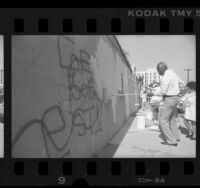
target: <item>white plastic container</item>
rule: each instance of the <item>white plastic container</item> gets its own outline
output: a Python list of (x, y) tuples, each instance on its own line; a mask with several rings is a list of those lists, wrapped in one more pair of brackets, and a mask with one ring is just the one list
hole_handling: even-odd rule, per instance
[(138, 115), (137, 118), (137, 128), (140, 129), (145, 129), (145, 116), (143, 115)]
[(152, 111), (147, 111), (146, 114), (146, 119), (151, 120), (153, 120), (153, 115)]

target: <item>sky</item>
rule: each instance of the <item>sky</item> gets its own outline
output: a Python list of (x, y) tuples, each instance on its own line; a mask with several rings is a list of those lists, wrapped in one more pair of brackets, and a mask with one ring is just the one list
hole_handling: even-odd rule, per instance
[(190, 73), (189, 77), (189, 81), (196, 81), (196, 40), (195, 35), (118, 35), (117, 37), (121, 46), (124, 51), (128, 53), (127, 57), (131, 65), (134, 64), (136, 67), (136, 71), (143, 71), (149, 68), (155, 68), (157, 64), (161, 61), (163, 61), (167, 63), (169, 69), (173, 69), (176, 74), (187, 84), (187, 71), (183, 70), (188, 68), (193, 69)]
[(3, 65), (3, 53), (4, 55), (3, 47), (3, 36), (0, 35), (0, 70), (2, 70), (4, 66)]

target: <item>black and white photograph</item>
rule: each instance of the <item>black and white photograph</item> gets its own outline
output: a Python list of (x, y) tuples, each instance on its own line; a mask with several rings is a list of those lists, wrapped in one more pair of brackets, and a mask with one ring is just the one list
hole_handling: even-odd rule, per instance
[(4, 65), (3, 61), (4, 63), (4, 59), (3, 52), (4, 54), (3, 45), (3, 36), (0, 36), (0, 158), (3, 158), (4, 156)]
[[(61, 35), (12, 35), (12, 42), (12, 120), (12, 158), (19, 158), (196, 158), (196, 35)], [(3, 123), (0, 123), (0, 144), (3, 142)], [(3, 59), (1, 55), (2, 63), (0, 68), (3, 75)], [(0, 145), (0, 155), (3, 150), (3, 145)], [(3, 80), (1, 86), (3, 95)], [(0, 56), (3, 52), (0, 48)], [(3, 96), (1, 101), (3, 107)]]

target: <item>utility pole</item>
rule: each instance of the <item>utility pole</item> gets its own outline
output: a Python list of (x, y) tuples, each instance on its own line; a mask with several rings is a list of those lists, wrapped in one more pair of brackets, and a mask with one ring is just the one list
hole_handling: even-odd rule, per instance
[(189, 71), (194, 69), (191, 69), (187, 68), (189, 69), (184, 69), (184, 71), (187, 71), (187, 84), (189, 81)]

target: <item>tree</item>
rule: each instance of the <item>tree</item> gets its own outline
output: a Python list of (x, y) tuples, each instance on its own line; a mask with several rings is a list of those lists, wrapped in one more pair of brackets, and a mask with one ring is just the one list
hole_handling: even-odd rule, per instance
[(137, 76), (137, 82), (143, 84), (144, 80), (144, 76)]
[(144, 76), (136, 76), (137, 83), (139, 83), (139, 89), (141, 92), (141, 88), (144, 83)]

